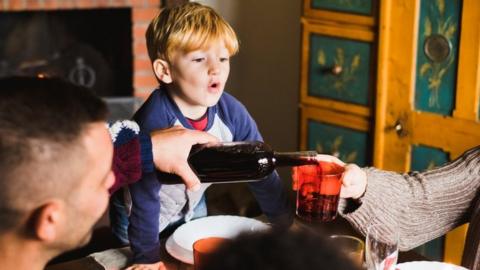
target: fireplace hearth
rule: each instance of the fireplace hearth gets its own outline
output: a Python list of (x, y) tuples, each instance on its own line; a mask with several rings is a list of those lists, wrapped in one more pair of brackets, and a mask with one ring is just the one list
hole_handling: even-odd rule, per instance
[[(132, 96), (144, 98), (158, 85), (153, 74), (148, 56), (144, 35), (149, 22), (159, 11), (162, 1), (158, 0), (0, 0), (0, 77), (15, 75), (44, 76), (56, 76), (91, 88), (101, 96)], [(183, 1), (165, 0), (167, 5)]]
[(78, 85), (86, 86), (101, 96), (131, 96), (133, 92), (133, 65), (131, 23), (131, 10), (127, 8), (117, 8), (115, 9), (98, 9), (14, 12), (0, 14), (0, 38), (5, 41), (0, 44), (0, 77), (15, 75), (47, 77), (59, 77)]

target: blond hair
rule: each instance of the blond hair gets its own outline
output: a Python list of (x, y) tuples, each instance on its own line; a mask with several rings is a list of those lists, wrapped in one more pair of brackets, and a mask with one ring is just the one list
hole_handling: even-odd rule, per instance
[(218, 14), (212, 8), (196, 3), (188, 3), (171, 8), (164, 8), (150, 23), (146, 33), (146, 37), (147, 47), (150, 59), (153, 63), (158, 58), (169, 62), (175, 51), (188, 52), (195, 50), (204, 48), (213, 42), (218, 41), (223, 41), (231, 56), (237, 53), (239, 45), (237, 37), (231, 26)]

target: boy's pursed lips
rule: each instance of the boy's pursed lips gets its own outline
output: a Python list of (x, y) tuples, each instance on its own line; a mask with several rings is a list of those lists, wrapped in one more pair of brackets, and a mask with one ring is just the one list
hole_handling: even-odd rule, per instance
[(208, 88), (209, 92), (215, 93), (219, 91), (220, 91), (221, 87), (221, 83), (219, 81), (215, 80), (216, 81), (212, 81), (208, 84)]

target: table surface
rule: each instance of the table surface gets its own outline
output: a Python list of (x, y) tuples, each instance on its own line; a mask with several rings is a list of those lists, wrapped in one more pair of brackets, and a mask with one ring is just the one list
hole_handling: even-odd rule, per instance
[[(295, 220), (294, 228), (297, 226), (311, 231), (315, 233), (321, 233), (324, 235), (342, 234), (355, 236), (365, 241), (365, 237), (355, 230), (344, 218), (338, 217), (334, 220), (329, 222), (315, 223), (311, 223), (303, 221), (297, 217)], [(398, 264), (399, 263), (414, 261), (429, 261), (431, 260), (414, 251), (410, 249), (410, 251), (399, 252)]]
[[(98, 263), (93, 257), (88, 256), (83, 258), (67, 262), (61, 263), (46, 267), (45, 270), (105, 270), (105, 267)], [(165, 243), (166, 239), (161, 240), (162, 247), (160, 252), (162, 260), (166, 266), (168, 270), (194, 270), (193, 266), (182, 262), (172, 257), (165, 249)], [(116, 265), (110, 268), (115, 269), (122, 269), (126, 266), (122, 263), (119, 262), (120, 266)], [(128, 259), (126, 255), (124, 258), (121, 258), (121, 261), (125, 261)], [(124, 248), (130, 252), (128, 247)]]
[[(364, 239), (360, 234), (353, 229), (347, 221), (340, 217), (334, 220), (335, 221), (314, 224), (303, 221), (297, 218), (294, 223), (291, 229), (294, 230), (308, 230), (314, 233), (320, 233), (325, 235), (342, 234), (352, 235)], [(46, 267), (45, 270), (102, 270), (106, 269), (98, 263), (93, 257), (86, 257), (79, 259)], [(171, 256), (166, 252), (164, 243), (166, 240), (165, 238), (162, 242), (161, 256), (163, 261), (169, 270), (193, 270), (193, 266), (179, 261)], [(399, 263), (411, 261), (424, 261), (429, 259), (413, 251), (399, 252)], [(265, 217), (260, 217), (259, 220), (265, 220)]]

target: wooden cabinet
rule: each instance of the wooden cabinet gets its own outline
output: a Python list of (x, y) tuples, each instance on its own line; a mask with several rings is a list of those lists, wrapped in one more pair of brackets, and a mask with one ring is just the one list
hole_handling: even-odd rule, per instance
[(304, 10), (303, 15), (308, 18), (326, 20), (326, 21), (371, 26), (375, 24), (377, 9), (377, 0), (304, 0)]
[(371, 158), (371, 143), (369, 130), (371, 125), (366, 118), (344, 113), (338, 113), (328, 109), (318, 108), (311, 106), (304, 106), (301, 111), (301, 122), (302, 144), (304, 149), (314, 149), (321, 153), (329, 153), (339, 157), (346, 162), (355, 163), (364, 166), (370, 164)]
[[(398, 1), (384, 1), (380, 9), (379, 56), (377, 80), (376, 120), (374, 150), (374, 164), (385, 169), (403, 171), (428, 167), (459, 156), (467, 149), (480, 144), (480, 125), (478, 121), (479, 95), (480, 2), (475, 0), (454, 1), (444, 0), (411, 1), (410, 6)], [(448, 234), (444, 243), (443, 260), (460, 264), (466, 230), (465, 226)]]
[[(302, 60), (300, 93), (301, 99), (301, 147), (338, 155), (344, 160), (396, 171), (422, 170), (437, 166), (457, 157), (469, 148), (480, 144), (479, 102), (480, 103), (480, 0), (411, 0), (407, 1), (305, 0), (302, 21)], [(433, 259), (442, 259), (449, 262), (460, 263), (466, 227), (461, 227), (449, 233), (446, 237), (421, 248), (425, 254)]]
[(372, 123), (371, 119), (375, 92), (376, 73), (375, 8), (375, 1), (357, 1), (353, 0), (348, 3), (340, 5), (334, 0), (323, 1), (313, 0), (306, 0), (304, 4), (304, 15), (302, 19), (302, 34), (301, 95), (301, 148), (315, 149), (319, 152), (332, 153), (349, 162), (354, 162), (363, 166), (371, 165), (372, 159)]

